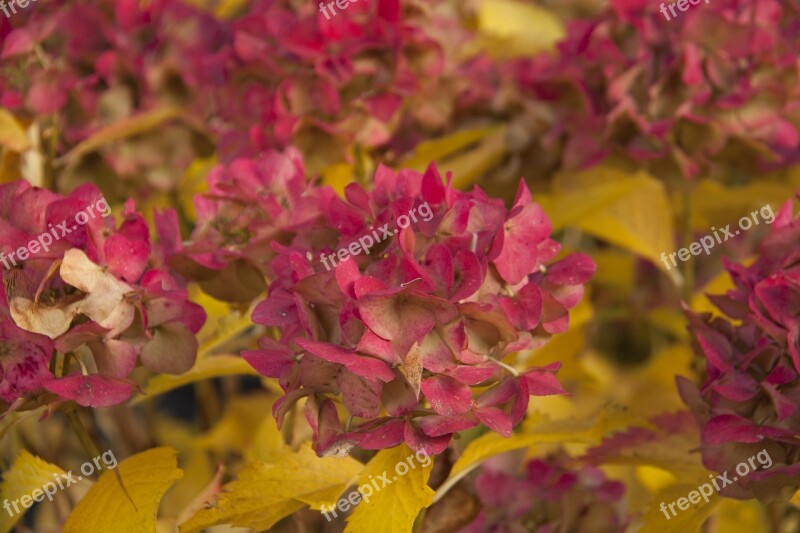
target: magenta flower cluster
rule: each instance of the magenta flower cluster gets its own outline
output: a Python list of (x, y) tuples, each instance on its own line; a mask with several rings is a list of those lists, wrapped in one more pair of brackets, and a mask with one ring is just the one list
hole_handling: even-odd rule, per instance
[(792, 218), (792, 206), (790, 200), (779, 211), (772, 226), (772, 233), (761, 242), (758, 260), (750, 267), (726, 261), (725, 265), (735, 285), (726, 295), (710, 297), (725, 316), (717, 317), (690, 314), (690, 328), (695, 338), (698, 352), (704, 356), (707, 364), (707, 380), (699, 389), (687, 379), (677, 378), (681, 395), (701, 425), (703, 462), (707, 468), (720, 472), (730, 468), (745, 458), (765, 449), (775, 462), (771, 468), (742, 477), (721, 492), (727, 496), (744, 499), (756, 497), (764, 501), (789, 498), (800, 485), (800, 445), (796, 438), (800, 424), (800, 289), (800, 216)]
[(516, 533), (532, 532), (539, 533), (562, 533), (582, 531), (625, 531), (629, 520), (624, 511), (624, 484), (607, 479), (601, 470), (593, 466), (578, 467), (571, 465), (568, 457), (562, 454), (530, 461), (525, 466), (524, 476), (517, 476), (495, 468), (490, 464), (484, 465), (480, 473), (474, 480), (474, 490), (482, 505), (479, 515), (459, 533), (481, 533), (489, 531)]
[[(551, 225), (522, 182), (511, 210), (479, 189), (463, 193), (444, 183), (433, 165), (424, 173), (379, 167), (370, 192), (355, 183), (347, 186), (343, 200), (326, 187), (306, 188), (301, 176), (281, 171), (285, 188), (296, 203), (290, 204), (293, 227), (288, 229), (277, 212), (271, 220), (246, 218), (236, 222), (256, 235), (277, 234), (265, 270), (271, 275), (268, 297), (255, 308), (253, 321), (280, 330), (280, 340), (262, 338), (259, 349), (242, 354), (262, 374), (279, 379), (286, 394), (274, 405), (278, 423), (300, 398), (306, 397), (305, 414), (314, 432), (314, 441), (318, 454), (342, 453), (355, 446), (370, 449), (388, 448), (404, 441), (415, 449), (437, 454), (447, 446), (453, 434), (483, 424), (507, 437), (525, 414), (529, 396), (564, 393), (554, 376), (558, 365), (519, 372), (501, 362), (508, 354), (543, 344), (553, 334), (567, 329), (569, 308), (577, 304), (595, 267), (587, 256), (575, 253), (555, 262), (560, 246), (549, 237)], [(392, 236), (327, 271), (318, 258), (348, 246), (379, 227), (427, 202), (433, 215), (426, 220), (418, 219)], [(227, 190), (245, 191), (237, 186), (242, 170), (263, 188), (277, 179), (275, 175), (255, 177), (260, 173), (289, 168), (286, 164), (266, 166), (235, 163), (222, 173), (228, 177)]]
[[(202, 307), (188, 301), (187, 291), (165, 268), (167, 256), (164, 246), (151, 242), (147, 223), (130, 202), (125, 205), (121, 225), (115, 226), (113, 218), (89, 218), (86, 224), (73, 226), (47, 250), (43, 250), (3, 273), (3, 284), (0, 288), (0, 400), (11, 403), (51, 392), (57, 400), (73, 400), (80, 404), (99, 407), (117, 404), (129, 398), (135, 385), (128, 378), (138, 361), (155, 372), (181, 373), (190, 368), (196, 358), (197, 342), (195, 335), (206, 319)], [(94, 185), (79, 186), (67, 197), (17, 181), (0, 186), (0, 252), (9, 253), (27, 245), (40, 235), (51, 231), (103, 197)], [(70, 368), (80, 365), (81, 371), (56, 378), (51, 369)], [(69, 365), (72, 358), (79, 360), (79, 365)]]

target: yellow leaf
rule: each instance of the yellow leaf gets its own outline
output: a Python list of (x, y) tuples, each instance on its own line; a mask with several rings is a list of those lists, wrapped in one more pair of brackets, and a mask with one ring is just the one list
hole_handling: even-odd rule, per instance
[[(10, 469), (3, 473), (3, 479), (0, 485), (0, 500), (8, 500), (12, 502), (24, 496), (30, 496), (33, 491), (41, 488), (45, 483), (54, 481), (53, 475), (60, 475), (65, 473), (61, 468), (32, 455), (27, 450), (22, 450), (15, 460)], [(0, 531), (5, 532), (10, 531), (27, 510), (24, 506), (18, 504), (19, 513), (9, 516), (7, 509), (0, 508)]]
[(285, 447), (282, 436), (273, 417), (268, 414), (271, 413), (271, 405), (266, 415), (262, 420), (255, 434), (250, 447), (246, 451), (245, 456), (247, 460), (254, 461), (273, 462), (283, 451)]
[(24, 129), (13, 115), (5, 109), (0, 108), (0, 145), (16, 152), (21, 152), (30, 148), (31, 146)]
[(539, 52), (553, 50), (556, 43), (565, 36), (564, 25), (553, 13), (539, 6), (514, 0), (481, 0), (478, 11), (478, 27), (483, 39), (485, 48), (494, 56), (503, 58), (531, 56)]
[(214, 525), (225, 524), (251, 528), (257, 531), (269, 530), (278, 521), (306, 505), (316, 508), (340, 494), (363, 469), (363, 465), (352, 458), (318, 458), (309, 445), (305, 442), (297, 453), (286, 453), (276, 458), (275, 463), (253, 462), (246, 465), (238, 474), (236, 480), (226, 485), (215, 506), (200, 511), (179, 528), (182, 533), (195, 532)]
[(484, 138), (477, 147), (465, 153), (452, 158), (439, 165), (439, 170), (444, 172), (453, 171), (453, 186), (457, 188), (466, 188), (499, 164), (509, 151), (506, 141), (507, 128), (503, 126), (494, 130)]
[[(166, 447), (159, 447), (132, 456), (118, 464), (117, 471), (106, 471), (78, 504), (69, 516), (62, 533), (104, 532), (125, 533), (138, 533), (156, 531), (156, 516), (162, 496), (183, 473), (177, 466), (176, 450)], [(124, 491), (118, 480), (117, 472), (124, 483)]]
[(727, 187), (715, 181), (709, 180), (700, 181), (693, 189), (691, 201), (692, 209), (692, 226), (696, 231), (711, 234), (711, 227), (721, 228), (728, 224), (733, 227), (737, 225), (741, 217), (750, 217), (754, 211), (759, 211), (756, 219), (760, 226), (765, 226), (770, 217), (768, 207), (765, 212), (766, 217), (761, 217), (760, 208), (770, 206), (774, 215), (783, 203), (793, 195), (794, 187), (790, 184), (785, 182), (752, 181), (741, 187)]
[(230, 355), (218, 355), (204, 358), (198, 358), (193, 368), (182, 374), (178, 375), (160, 374), (150, 380), (144, 388), (144, 394), (138, 395), (131, 401), (131, 405), (136, 405), (177, 388), (196, 382), (218, 377), (237, 375), (259, 375), (245, 360), (238, 356)]
[(322, 172), (322, 183), (330, 186), (341, 196), (343, 196), (344, 190), (349, 183), (353, 182), (354, 172), (354, 166), (346, 163), (336, 163), (326, 167)]
[[(687, 498), (688, 493), (698, 490), (698, 486), (708, 481), (708, 476), (704, 477), (697, 477), (694, 482), (684, 483), (672, 485), (656, 493), (643, 517), (643, 524), (640, 531), (650, 533), (699, 533), (704, 522), (719, 504), (722, 498), (717, 493), (712, 494), (708, 503), (701, 499), (699, 504), (690, 504), (689, 509), (681, 510), (673, 504), (674, 516), (667, 507), (668, 518), (660, 509), (661, 501), (668, 507), (670, 503), (676, 502), (680, 498)], [(721, 529), (718, 531), (731, 531)], [(732, 529), (737, 532), (740, 529)]]
[(197, 335), (199, 343), (198, 352), (198, 359), (203, 359), (230, 340), (240, 336), (244, 331), (255, 326), (250, 319), (253, 307), (257, 304), (257, 300), (246, 310), (216, 299), (201, 291), (197, 286), (193, 285), (190, 289), (190, 300), (203, 307), (207, 315), (206, 322)]
[(84, 155), (92, 152), (106, 145), (150, 130), (169, 120), (182, 116), (183, 112), (179, 108), (171, 107), (167, 107), (146, 112), (123, 119), (102, 128), (81, 142), (61, 158), (58, 162), (65, 162), (70, 165), (75, 163)]
[(528, 434), (514, 434), (509, 438), (505, 438), (493, 432), (486, 433), (469, 444), (452, 468), (448, 481), (461, 473), (471, 470), (490, 457), (515, 449), (525, 448), (538, 444), (554, 442), (567, 442), (594, 443), (598, 441), (601, 435), (598, 429), (594, 427), (579, 429), (571, 427), (561, 431), (544, 431)]
[(432, 162), (440, 163), (448, 157), (474, 144), (483, 139), (488, 135), (498, 130), (498, 126), (466, 129), (435, 139), (425, 141), (416, 146), (413, 154), (402, 162), (402, 167), (423, 171)]
[(667, 270), (660, 257), (663, 252), (669, 253), (675, 250), (675, 242), (670, 202), (662, 182), (641, 171), (633, 175), (608, 167), (598, 167), (581, 173), (557, 176), (554, 196), (542, 198), (540, 203), (551, 218), (554, 230), (569, 226), (577, 227), (599, 238), (645, 257), (671, 276), (675, 282), (679, 282), (680, 276), (674, 268)]
[(261, 423), (266, 418), (275, 425), (275, 422), (271, 415), (271, 410), (274, 399), (262, 394), (250, 394), (245, 396), (235, 397), (225, 406), (225, 411), (223, 415), (210, 431), (198, 437), (195, 441), (195, 445), (199, 447), (217, 451), (221, 453), (233, 450), (242, 451), (251, 444)]
[(719, 506), (716, 516), (717, 531), (721, 532), (732, 531), (746, 531), (749, 533), (767, 533), (769, 530), (765, 506), (756, 500), (743, 501), (728, 499), (723, 499)]
[[(367, 499), (361, 501), (348, 519), (345, 533), (405, 533), (410, 531), (419, 512), (431, 504), (435, 493), (427, 484), (432, 469), (433, 458), (421, 459), (407, 446), (403, 444), (394, 448), (382, 450), (367, 464), (359, 479), (358, 487), (368, 486), (372, 488), (371, 480), (383, 475), (391, 484), (378, 490)], [(402, 463), (406, 465), (408, 472), (403, 475), (397, 475), (396, 467)], [(427, 467), (422, 465), (428, 461)]]

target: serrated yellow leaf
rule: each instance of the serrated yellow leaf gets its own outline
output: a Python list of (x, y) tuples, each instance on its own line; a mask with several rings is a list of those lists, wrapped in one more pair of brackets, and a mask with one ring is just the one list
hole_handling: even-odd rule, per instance
[(539, 52), (553, 50), (556, 43), (565, 36), (564, 25), (553, 13), (539, 6), (515, 0), (481, 0), (477, 15), (479, 32), (483, 38), (483, 45), (491, 55), (502, 58), (532, 56)]
[(232, 355), (218, 355), (205, 358), (198, 358), (193, 368), (182, 374), (178, 375), (160, 374), (151, 379), (144, 388), (144, 394), (137, 395), (129, 404), (137, 405), (145, 401), (180, 387), (200, 381), (223, 376), (244, 375), (259, 375), (245, 360), (240, 357)]
[[(177, 466), (176, 450), (166, 447), (151, 449), (128, 458), (117, 465), (117, 471), (105, 471), (94, 486), (88, 491), (68, 517), (62, 533), (108, 532), (121, 533), (139, 533), (156, 531), (156, 516), (162, 496), (184, 473)], [(117, 477), (117, 472), (124, 484), (124, 491)]]
[(31, 147), (30, 143), (23, 128), (11, 113), (4, 109), (0, 109), (0, 145), (16, 152), (21, 152)]
[[(60, 475), (65, 473), (61, 468), (32, 455), (28, 451), (22, 450), (15, 460), (10, 469), (3, 473), (3, 479), (0, 485), (0, 500), (14, 501), (24, 496), (30, 496), (35, 489), (41, 489), (45, 483), (53, 481), (53, 474)], [(0, 531), (5, 532), (10, 531), (27, 510), (24, 506), (18, 504), (19, 512), (9, 517), (7, 510), (0, 508)]]
[(182, 533), (195, 532), (214, 525), (225, 524), (251, 528), (257, 531), (267, 530), (280, 520), (306, 505), (316, 508), (342, 492), (363, 468), (362, 464), (351, 458), (318, 458), (309, 445), (305, 442), (297, 453), (286, 453), (277, 457), (274, 463), (254, 462), (247, 464), (238, 474), (235, 480), (224, 487), (222, 493), (214, 506), (208, 509), (203, 509), (180, 527)]
[[(432, 503), (435, 492), (427, 485), (433, 463), (432, 458), (428, 458), (428, 466), (422, 466), (426, 461), (423, 456), (421, 462), (407, 445), (403, 444), (394, 448), (382, 450), (367, 464), (359, 479), (358, 486), (369, 485), (372, 479), (378, 479), (382, 474), (392, 483), (371, 495), (368, 500), (361, 501), (348, 519), (345, 533), (405, 533), (410, 532), (419, 512)], [(404, 462), (409, 472), (403, 475), (397, 475), (396, 466)]]

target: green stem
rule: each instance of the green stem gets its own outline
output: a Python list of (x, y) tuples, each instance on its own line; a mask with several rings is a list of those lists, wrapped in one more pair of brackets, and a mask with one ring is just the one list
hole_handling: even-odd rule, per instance
[(92, 458), (99, 457), (100, 453), (98, 449), (78, 415), (77, 410), (74, 409), (64, 414), (65, 415), (70, 426), (75, 433), (87, 454)]

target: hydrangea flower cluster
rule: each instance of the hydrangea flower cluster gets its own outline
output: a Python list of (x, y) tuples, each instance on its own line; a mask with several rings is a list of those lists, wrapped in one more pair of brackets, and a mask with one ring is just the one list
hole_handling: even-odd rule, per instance
[(567, 456), (560, 455), (544, 459), (533, 460), (526, 464), (524, 477), (519, 477), (500, 471), (491, 469), (490, 463), (484, 466), (474, 482), (476, 493), (483, 507), (477, 518), (459, 532), (464, 533), (480, 533), (488, 531), (502, 531), (510, 533), (565, 533), (575, 531), (624, 531), (627, 525), (627, 518), (623, 509), (624, 484), (609, 480), (597, 467), (587, 466), (578, 469), (570, 467)]
[[(45, 121), (41, 126), (57, 136), (56, 153), (61, 156), (101, 128), (155, 110), (184, 108), (183, 121), (163, 122), (155, 135), (150, 130), (99, 149), (104, 174), (114, 173), (121, 180), (110, 180), (108, 189), (115, 188), (121, 198), (145, 195), (153, 191), (173, 190), (184, 170), (194, 158), (210, 154), (210, 142), (200, 133), (201, 128), (187, 117), (203, 118), (206, 114), (191, 110), (212, 109), (210, 91), (225, 82), (223, 67), (232, 55), (230, 28), (209, 14), (176, 0), (82, 1), (24, 10), (10, 19), (11, 29), (3, 16), (0, 20), (0, 63), (8, 74), (0, 83), (0, 105), (23, 119), (50, 116), (58, 117), (52, 123)], [(70, 173), (64, 173), (60, 187), (72, 189), (75, 180)], [(97, 172), (96, 167), (88, 164), (75, 172)]]
[(756, 497), (764, 501), (790, 497), (800, 485), (800, 445), (796, 438), (800, 424), (800, 308), (800, 246), (800, 216), (793, 218), (790, 200), (781, 209), (772, 225), (772, 233), (762, 241), (758, 260), (750, 267), (725, 261), (725, 265), (736, 287), (725, 295), (709, 297), (726, 316), (714, 318), (707, 314), (699, 315), (690, 314), (690, 328), (696, 340), (697, 350), (707, 361), (707, 380), (699, 389), (686, 378), (677, 378), (681, 395), (701, 425), (703, 462), (707, 468), (721, 472), (765, 448), (775, 462), (771, 468), (742, 477), (722, 491), (727, 496), (743, 499)]
[(208, 192), (194, 197), (195, 207), (198, 214), (198, 221), (188, 242), (182, 244), (175, 228), (158, 228), (161, 235), (172, 235), (171, 265), (189, 278), (198, 282), (205, 292), (225, 301), (251, 302), (266, 290), (265, 278), (271, 278), (270, 262), (275, 253), (271, 242), (288, 243), (297, 231), (321, 215), (321, 205), (326, 205), (334, 193), (330, 188), (311, 187), (306, 181), (304, 164), (300, 153), (294, 148), (283, 152), (269, 151), (257, 159), (238, 158), (229, 165), (218, 165), (208, 174)]
[[(289, 1), (257, 0), (248, 14), (234, 23), (234, 47), (238, 61), (236, 71), (271, 72), (282, 82), (274, 87), (258, 84), (243, 84), (242, 109), (230, 108), (232, 132), (248, 130), (257, 147), (294, 145), (323, 159), (326, 152), (340, 152), (344, 146), (360, 145), (369, 148), (391, 146), (401, 154), (418, 144), (425, 131), (439, 129), (451, 122), (459, 96), (467, 96), (470, 87), (461, 79), (467, 70), (459, 58), (459, 48), (472, 37), (455, 15), (442, 9), (444, 2), (385, 0), (351, 3), (346, 11), (330, 19), (320, 13), (316, 2), (291, 5)], [(262, 120), (253, 124), (253, 114), (260, 114)], [(246, 119), (249, 129), (235, 123)]]
[(657, 175), (681, 175), (689, 178), (731, 166), (739, 171), (756, 161), (762, 168), (795, 163), (800, 142), (796, 57), (796, 45), (800, 32), (796, 6), (776, 0), (722, 0), (706, 3), (677, 21), (666, 21), (657, 4), (646, 0), (612, 0), (606, 11), (591, 19), (571, 21), (557, 55), (543, 55), (516, 63), (517, 77), (525, 92), (556, 111), (551, 128), (541, 141), (545, 152), (561, 148), (563, 168), (574, 169), (596, 162), (612, 154), (623, 154), (639, 165), (647, 165)]
[[(63, 155), (102, 127), (151, 112), (181, 109), (152, 129), (140, 123), (135, 134), (104, 145), (98, 150), (105, 172), (111, 171), (123, 179), (116, 183), (120, 197), (144, 196), (157, 191), (173, 191), (187, 166), (196, 158), (211, 155), (214, 140), (220, 160), (227, 164), (240, 157), (255, 157), (265, 150), (295, 146), (309, 154), (308, 164), (316, 171), (348, 157), (347, 147), (386, 148), (403, 155), (434, 131), (445, 131), (456, 113), (485, 108), (492, 91), (477, 95), (470, 86), (473, 59), (461, 60), (461, 49), (472, 36), (454, 13), (441, 9), (443, 2), (386, 0), (356, 3), (334, 20), (326, 20), (314, 2), (299, 3), (288, 0), (256, 0), (240, 8), (228, 21), (179, 0), (80, 0), (52, 9), (25, 10), (10, 21), (0, 17), (0, 63), (11, 75), (0, 81), (0, 105), (24, 119), (56, 114), (57, 155)], [(96, 171), (92, 158), (77, 171)], [(60, 185), (67, 189), (75, 182), (67, 176)], [(132, 178), (145, 175), (146, 185)]]
[[(164, 246), (151, 243), (147, 223), (135, 210), (132, 200), (125, 205), (122, 223), (116, 228), (104, 198), (94, 185), (79, 186), (67, 197), (18, 181), (0, 186), (0, 251), (6, 255), (28, 246), (43, 234), (57, 235), (50, 244), (4, 270), (0, 299), (0, 398), (9, 404), (48, 390), (59, 398), (97, 407), (113, 405), (127, 400), (134, 386), (127, 379), (138, 361), (154, 372), (182, 373), (193, 365), (197, 349), (196, 333), (206, 319), (202, 307), (187, 301), (187, 291), (163, 268), (167, 258)], [(72, 367), (68, 361), (75, 358), (82, 369), (69, 375), (61, 375)], [(92, 219), (85, 211), (90, 205), (99, 208)], [(58, 354), (65, 354), (52, 363), (58, 375), (52, 375), (50, 363)], [(55, 363), (62, 358), (61, 369)], [(99, 215), (101, 204), (106, 211)]]
[[(561, 247), (550, 238), (550, 222), (522, 182), (512, 209), (478, 189), (463, 193), (444, 183), (433, 165), (424, 173), (378, 167), (371, 192), (354, 183), (347, 186), (344, 199), (322, 191), (303, 197), (316, 205), (302, 214), (321, 208), (318, 218), (298, 217), (294, 237), (283, 242), (273, 242), (272, 276), (267, 299), (255, 307), (253, 321), (280, 329), (281, 340), (261, 339), (260, 349), (242, 353), (246, 360), (262, 374), (279, 379), (285, 394), (273, 408), (280, 425), (286, 412), (301, 398), (306, 397), (305, 415), (312, 428), (318, 455), (343, 454), (356, 445), (370, 450), (391, 447), (404, 441), (413, 448), (439, 454), (448, 444), (453, 434), (483, 424), (507, 437), (526, 412), (529, 396), (564, 393), (554, 376), (559, 365), (529, 369), (521, 374), (501, 361), (509, 353), (543, 344), (552, 334), (565, 331), (568, 325), (568, 309), (577, 304), (595, 267), (587, 256), (575, 253), (553, 263)], [(383, 226), (388, 232), (364, 250), (327, 271), (320, 259), (352, 245)], [(412, 221), (409, 212), (425, 213)]]

